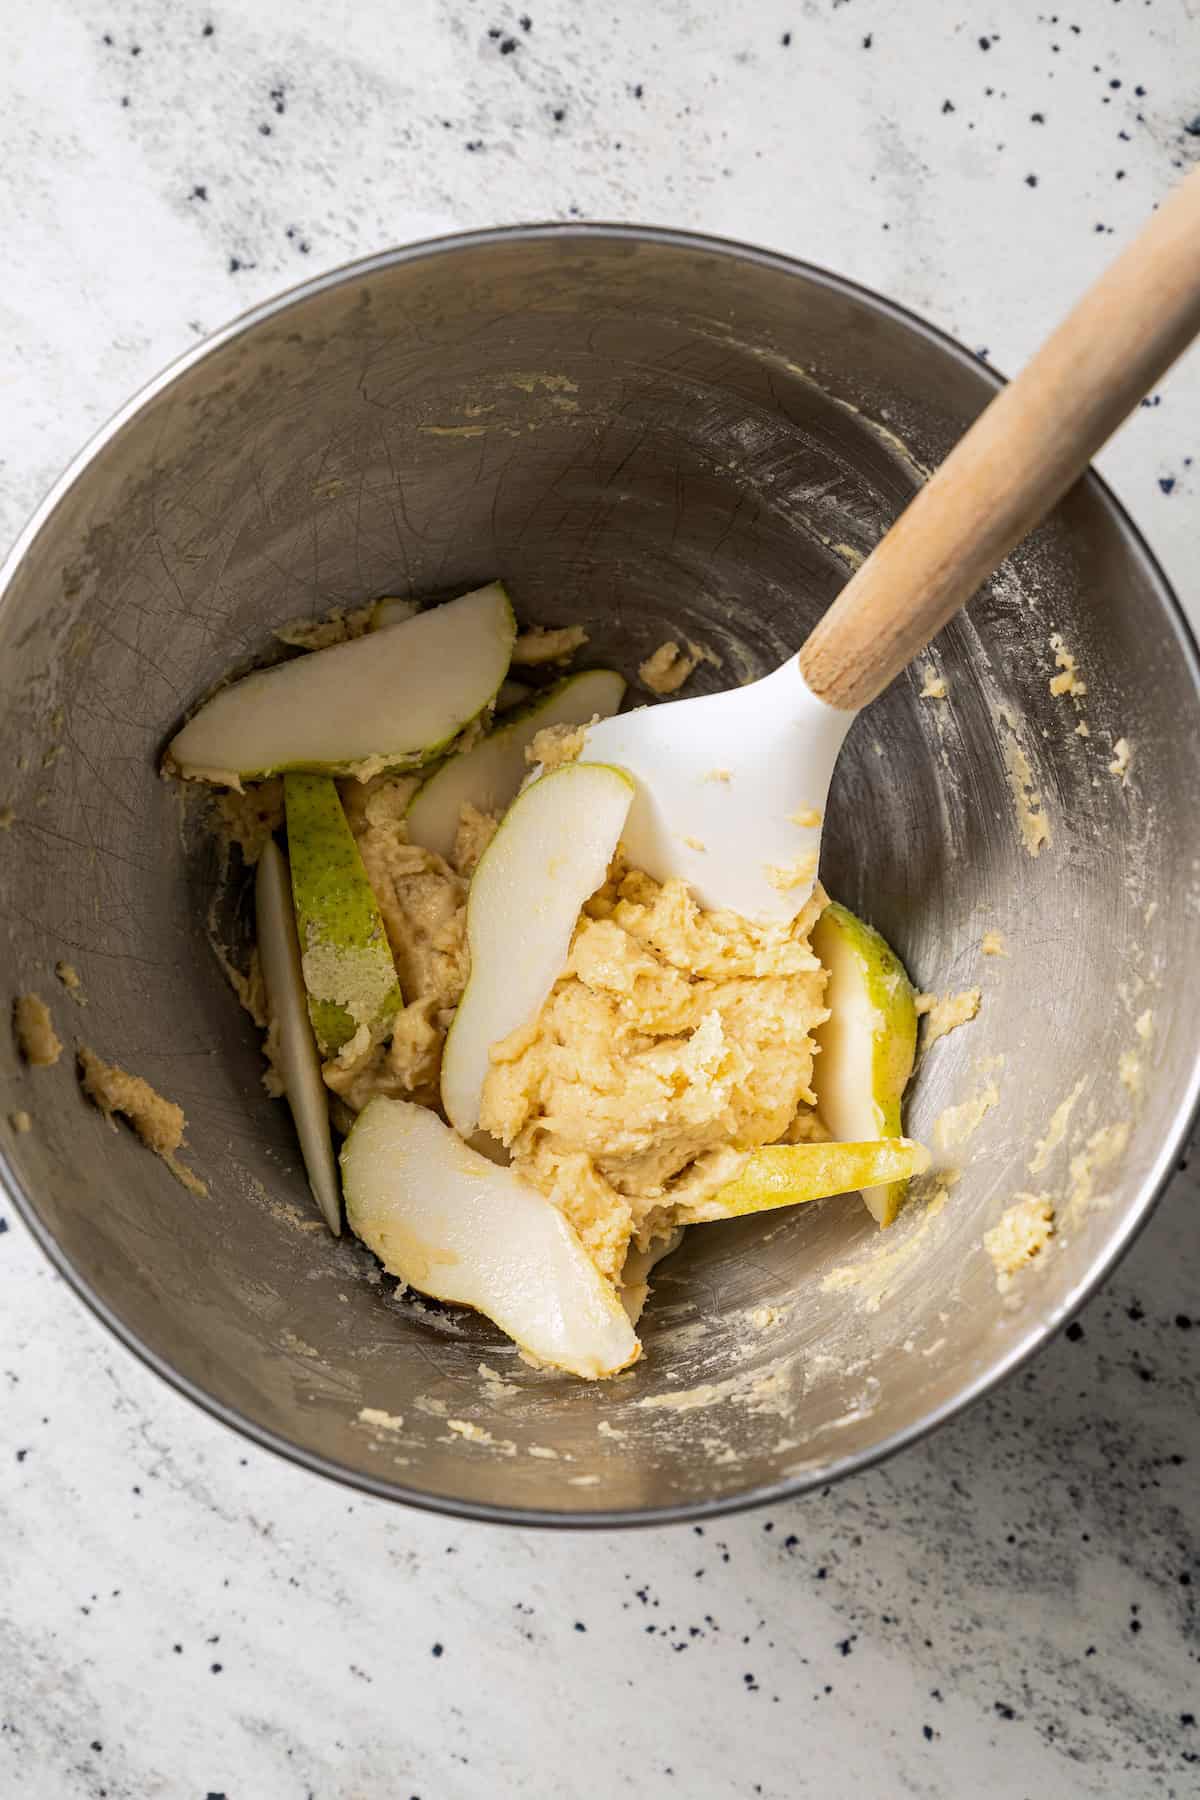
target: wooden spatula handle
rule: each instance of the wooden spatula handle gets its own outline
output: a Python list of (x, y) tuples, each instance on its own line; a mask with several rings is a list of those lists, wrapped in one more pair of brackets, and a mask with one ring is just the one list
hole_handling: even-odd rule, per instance
[(811, 689), (831, 706), (854, 710), (868, 703), (907, 665), (1083, 472), (1093, 455), (1200, 330), (1200, 169), (1164, 202), (1140, 235), (1090, 289), (1021, 373), (995, 397), (847, 584), (799, 652), (801, 669)]

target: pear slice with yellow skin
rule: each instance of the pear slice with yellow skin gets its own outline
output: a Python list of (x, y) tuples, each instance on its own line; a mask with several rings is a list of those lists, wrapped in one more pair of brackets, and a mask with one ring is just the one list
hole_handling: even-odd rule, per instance
[(331, 776), (289, 773), (284, 779), (286, 823), (293, 895), (309, 1013), (321, 1056), (332, 1056), (365, 1029), (372, 1041), (381, 1038), (402, 1002), (395, 966), (379, 907)]
[(923, 1173), (930, 1165), (930, 1153), (921, 1145), (905, 1138), (891, 1138), (868, 1142), (838, 1142), (767, 1146), (752, 1152), (740, 1173), (708, 1199), (677, 1210), (680, 1224), (711, 1222), (787, 1207), (844, 1193), (903, 1183), (912, 1175)]
[[(841, 905), (832, 901), (823, 911), (811, 935), (812, 948), (830, 975), (824, 999), (831, 1016), (813, 1033), (818, 1052), (814, 1060), (812, 1086), (821, 1118), (834, 1139), (849, 1142), (901, 1137), (902, 1096), (913, 1069), (917, 1036), (914, 989), (898, 956), (877, 931)], [(906, 1177), (898, 1176), (863, 1186), (863, 1201), (882, 1228), (892, 1224), (906, 1197)]]
[(333, 1235), (341, 1233), (340, 1183), (331, 1140), (328, 1100), (307, 1003), (289, 875), (285, 858), (272, 837), (265, 846), (257, 862), (255, 895), (257, 944), (275, 1039), (275, 1062), (294, 1121), (312, 1193)]
[(575, 927), (583, 905), (603, 883), (633, 799), (633, 780), (623, 771), (604, 764), (569, 763), (537, 779), (518, 796), (480, 860), (468, 891), (466, 928), (471, 962), (469, 979), (445, 1042), (440, 1091), (445, 1113), (462, 1138), (469, 1140), (477, 1128), (492, 1046), (536, 1016), (566, 964)]
[(619, 709), (626, 687), (623, 677), (609, 670), (592, 670), (570, 676), (529, 697), (527, 703), (513, 709), (471, 748), (451, 756), (429, 775), (412, 799), (405, 817), (410, 840), (448, 859), (452, 854), (462, 806), (469, 803), (483, 813), (502, 813), (510, 806), (529, 770), (524, 753), (540, 729), (561, 725), (571, 727), (588, 725), (595, 718), (609, 717)]
[(166, 767), (182, 776), (230, 786), (286, 770), (366, 775), (388, 768), (415, 768), (444, 751), (470, 721), (491, 704), (507, 673), (515, 636), (515, 619), (503, 585), (495, 584), (421, 612), (404, 622), (254, 672), (220, 690), (196, 712), (167, 748)]
[(429, 1296), (481, 1312), (539, 1362), (593, 1380), (627, 1367), (640, 1353), (639, 1342), (616, 1290), (598, 1272), (563, 1213), (513, 1170), (493, 1163), (466, 1144), (430, 1110), (400, 1099), (376, 1097), (361, 1112), (340, 1151), (348, 1223), (392, 1275)]

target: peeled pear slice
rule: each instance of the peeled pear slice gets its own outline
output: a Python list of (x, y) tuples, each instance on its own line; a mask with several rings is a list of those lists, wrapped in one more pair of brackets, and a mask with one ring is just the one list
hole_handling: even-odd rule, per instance
[(493, 699), (506, 674), (515, 636), (513, 613), (503, 586), (496, 583), (389, 627), (252, 674), (216, 693), (175, 737), (167, 752), (167, 764), (185, 777), (229, 785), (285, 770), (356, 774), (374, 768), (416, 766), (437, 754)]
[(678, 1212), (680, 1224), (711, 1222), (794, 1205), (860, 1189), (878, 1190), (878, 1184), (903, 1185), (909, 1176), (925, 1172), (931, 1161), (929, 1152), (919, 1144), (901, 1137), (868, 1142), (811, 1143), (767, 1146), (752, 1153), (740, 1174), (710, 1197)]
[[(830, 975), (825, 997), (831, 1016), (813, 1035), (820, 1052), (814, 1060), (812, 1083), (819, 1114), (834, 1138), (848, 1142), (901, 1136), (901, 1100), (913, 1068), (917, 1031), (914, 990), (901, 961), (879, 933), (835, 901), (824, 909), (811, 936), (812, 948)], [(864, 1202), (882, 1228), (892, 1224), (905, 1198), (907, 1180), (897, 1177), (863, 1188)]]
[(604, 764), (570, 763), (538, 779), (518, 796), (479, 862), (468, 893), (466, 924), (472, 971), (445, 1043), (441, 1081), (442, 1104), (449, 1119), (464, 1140), (476, 1131), (491, 1047), (537, 1014), (566, 963), (574, 929), (583, 904), (603, 882), (633, 798), (633, 780), (622, 771)]
[(255, 894), (257, 941), (270, 1014), (278, 1034), (277, 1065), (294, 1121), (312, 1193), (333, 1235), (341, 1233), (340, 1185), (332, 1145), (326, 1090), (308, 1011), (287, 863), (274, 840), (269, 839), (257, 862)]
[(343, 1146), (341, 1158), (348, 1224), (391, 1273), (426, 1295), (479, 1310), (539, 1361), (591, 1380), (617, 1372), (638, 1358), (640, 1345), (615, 1289), (596, 1270), (571, 1226), (556, 1207), (510, 1169), (497, 1166), (466, 1145), (431, 1111), (406, 1101), (378, 1096), (361, 1112)]
[(379, 1039), (402, 1002), (396, 971), (380, 910), (331, 776), (289, 773), (284, 779), (286, 822), (293, 894), (310, 1019), (322, 1057), (333, 1055), (365, 1027), (373, 1039)]
[(507, 809), (529, 771), (524, 752), (539, 730), (553, 725), (580, 726), (597, 717), (609, 717), (619, 709), (626, 685), (622, 677), (604, 669), (573, 675), (536, 695), (468, 750), (452, 756), (426, 779), (407, 810), (406, 823), (410, 840), (447, 858), (452, 852), (462, 806), (468, 802), (483, 812), (498, 813)]

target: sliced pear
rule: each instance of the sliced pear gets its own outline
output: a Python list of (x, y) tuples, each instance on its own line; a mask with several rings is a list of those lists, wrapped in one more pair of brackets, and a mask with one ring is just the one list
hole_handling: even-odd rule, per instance
[(478, 865), (467, 896), (467, 931), (472, 971), (444, 1047), (441, 1082), (442, 1102), (448, 1118), (464, 1139), (476, 1130), (491, 1046), (535, 1017), (565, 965), (580, 908), (603, 882), (633, 798), (633, 781), (622, 771), (604, 764), (571, 763), (536, 780), (516, 799)]
[(309, 1013), (321, 1055), (332, 1056), (364, 1028), (375, 1041), (382, 1035), (402, 1002), (395, 966), (379, 907), (331, 776), (289, 773), (284, 779), (286, 821), (293, 894)]
[(638, 1250), (635, 1245), (628, 1250), (621, 1274), (620, 1298), (632, 1325), (636, 1327), (650, 1294), (650, 1277), (657, 1265), (673, 1254), (678, 1248), (685, 1234), (681, 1224), (671, 1230), (668, 1238), (657, 1240), (648, 1250)]
[(450, 757), (424, 781), (407, 811), (406, 823), (410, 840), (447, 858), (452, 853), (462, 805), (469, 803), (484, 813), (500, 813), (508, 808), (529, 771), (524, 752), (539, 730), (553, 725), (580, 726), (597, 717), (609, 717), (619, 709), (626, 685), (622, 677), (604, 669), (573, 675), (536, 695), (468, 750)]
[(444, 1301), (470, 1306), (487, 1316), (538, 1361), (592, 1380), (616, 1372), (635, 1360), (641, 1348), (619, 1297), (588, 1257), (574, 1231), (556, 1207), (510, 1169), (497, 1166), (466, 1145), (430, 1110), (405, 1101), (377, 1096), (363, 1109), (343, 1146), (341, 1160), (349, 1225), (392, 1274), (424, 1293)]
[[(368, 623), (368, 631), (375, 632), (406, 622), (422, 610), (420, 601), (390, 596), (381, 598), (373, 604)], [(527, 684), (505, 678), (495, 697), (494, 707), (497, 713), (506, 711), (528, 699), (534, 691)]]
[(495, 702), (495, 710), (498, 714), (507, 712), (529, 700), (537, 692), (526, 684), (507, 677), (498, 691)]
[(277, 1065), (293, 1117), (312, 1193), (333, 1235), (341, 1235), (340, 1185), (332, 1145), (327, 1098), (312, 1026), (308, 1014), (299, 945), (287, 864), (274, 839), (269, 839), (257, 862), (255, 892), (257, 941), (270, 1014), (278, 1033)]
[(512, 609), (503, 586), (497, 583), (419, 614), (404, 622), (251, 674), (216, 693), (183, 728), (168, 747), (167, 764), (183, 776), (230, 785), (283, 770), (341, 773), (418, 765), (443, 750), (474, 717), (490, 704), (505, 677), (515, 636)]
[(924, 1147), (905, 1138), (890, 1138), (869, 1142), (811, 1143), (767, 1146), (752, 1153), (740, 1174), (709, 1198), (678, 1211), (681, 1224), (715, 1221), (789, 1206), (857, 1190), (878, 1191), (879, 1184), (902, 1185), (912, 1175), (925, 1172), (932, 1158)]
[(420, 603), (411, 599), (392, 597), (384, 597), (374, 602), (369, 621), (368, 628), (372, 633), (411, 620), (421, 610)]
[[(813, 1034), (819, 1051), (814, 1061), (812, 1083), (819, 1114), (834, 1138), (848, 1142), (900, 1137), (902, 1097), (913, 1068), (917, 1031), (914, 989), (899, 958), (877, 931), (836, 902), (822, 912), (811, 938), (813, 950), (830, 974), (825, 998), (831, 1017)], [(863, 1200), (881, 1227), (891, 1225), (904, 1201), (907, 1181), (898, 1177), (864, 1188)]]

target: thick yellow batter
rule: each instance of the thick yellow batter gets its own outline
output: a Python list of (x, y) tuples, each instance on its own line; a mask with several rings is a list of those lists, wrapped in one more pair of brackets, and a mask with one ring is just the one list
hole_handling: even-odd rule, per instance
[[(791, 926), (756, 926), (734, 914), (703, 914), (679, 881), (662, 885), (618, 862), (580, 917), (568, 964), (539, 1015), (493, 1049), (493, 1067), (484, 1090), (481, 1124), (508, 1148), (515, 1166), (562, 1209), (603, 1274), (618, 1283), (631, 1245), (643, 1250), (674, 1231), (676, 1204), (705, 1197), (737, 1173), (744, 1152), (769, 1142), (820, 1135), (810, 1086), (814, 1030), (824, 1019), (824, 973), (807, 939), (826, 898), (819, 890)], [(495, 820), (466, 807), (450, 862), (407, 841), (403, 815), (414, 786), (410, 779), (382, 778), (343, 787), (347, 813), (383, 914), (405, 1001), (390, 1043), (325, 1065), (325, 1080), (353, 1112), (380, 1092), (436, 1107), (444, 1036), (469, 974), (464, 912), (469, 876), (495, 829)]]

